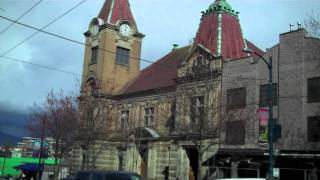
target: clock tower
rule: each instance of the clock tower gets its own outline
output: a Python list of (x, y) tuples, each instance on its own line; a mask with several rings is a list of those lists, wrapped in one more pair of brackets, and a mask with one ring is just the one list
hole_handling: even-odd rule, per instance
[(139, 32), (131, 11), (128, 0), (105, 0), (104, 4), (98, 16), (91, 21), (88, 30), (85, 34), (87, 47), (85, 49), (83, 70), (81, 92), (81, 96), (92, 95), (116, 95), (127, 83), (138, 75), (140, 71), (140, 60), (142, 40), (144, 35)]

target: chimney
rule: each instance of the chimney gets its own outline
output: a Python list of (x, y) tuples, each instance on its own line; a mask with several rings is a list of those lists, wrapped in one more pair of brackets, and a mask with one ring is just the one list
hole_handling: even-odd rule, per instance
[(293, 31), (293, 24), (291, 23), (289, 24), (290, 32)]
[(298, 29), (301, 29), (302, 28), (302, 24), (299, 22), (297, 22)]

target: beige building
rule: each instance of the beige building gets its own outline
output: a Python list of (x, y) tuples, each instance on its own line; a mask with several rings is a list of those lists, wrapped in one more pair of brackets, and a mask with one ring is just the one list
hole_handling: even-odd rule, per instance
[[(193, 43), (187, 46), (179, 48), (175, 47), (166, 55), (145, 69), (140, 70), (140, 62), (141, 46), (144, 35), (140, 33), (131, 12), (128, 0), (106, 0), (98, 16), (91, 21), (88, 32), (85, 33), (87, 46), (85, 50), (81, 94), (79, 98), (83, 118), (83, 139), (73, 151), (72, 170), (85, 169), (118, 170), (137, 172), (147, 179), (192, 179), (224, 177), (266, 177), (266, 146), (259, 142), (259, 119), (256, 111), (261, 106), (256, 102), (261, 99), (260, 84), (265, 84), (258, 79), (266, 79), (262, 65), (253, 63), (259, 58), (242, 52), (243, 48), (249, 48), (260, 54), (264, 53), (252, 43), (243, 37), (237, 13), (226, 0), (216, 0), (203, 12), (198, 30)], [(294, 38), (301, 36), (292, 32), (286, 35), (281, 35), (280, 43), (268, 50), (265, 56), (278, 52), (280, 59), (290, 58), (285, 53), (297, 53), (288, 51), (290, 43), (283, 43), (290, 40), (292, 33)], [(290, 146), (290, 140), (283, 139), (279, 144), (279, 148), (288, 149), (296, 149), (294, 145)], [(287, 118), (281, 117), (281, 113), (275, 114), (284, 127)], [(279, 69), (283, 72), (288, 68), (284, 63)], [(283, 133), (288, 133), (288, 137), (292, 137), (289, 130), (283, 130)], [(319, 42), (315, 39), (310, 41), (316, 46)], [(283, 107), (284, 116), (290, 113)], [(280, 86), (280, 93), (285, 90)], [(281, 80), (287, 78), (276, 76)], [(274, 112), (281, 112), (278, 108)], [(246, 104), (252, 101), (251, 105)]]

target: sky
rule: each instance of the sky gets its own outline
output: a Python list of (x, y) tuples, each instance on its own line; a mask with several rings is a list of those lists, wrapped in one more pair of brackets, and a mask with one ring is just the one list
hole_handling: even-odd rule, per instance
[[(140, 32), (146, 35), (143, 42), (141, 59), (154, 61), (168, 53), (172, 48), (172, 44), (187, 45), (195, 36), (200, 22), (201, 14), (214, 0), (130, 0), (131, 8)], [(51, 90), (57, 91), (62, 90), (66, 92), (78, 92), (81, 79), (81, 76), (58, 72), (17, 62), (0, 57), (0, 111), (21, 112), (27, 112), (29, 107), (36, 103), (44, 101), (46, 94)], [(320, 0), (228, 0), (234, 9), (240, 12), (240, 21), (245, 38), (251, 41), (264, 50), (278, 43), (279, 34), (289, 31), (289, 23), (293, 23), (297, 27), (297, 22), (303, 23), (306, 15), (312, 13), (318, 14), (320, 10)], [(15, 58), (80, 74), (82, 73), (84, 46), (53, 37), (42, 33), (38, 34), (10, 52), (6, 56)], [(99, 12), (104, 0), (88, 0), (44, 30), (79, 41), (84, 42), (84, 33), (88, 28), (90, 22)], [(36, 27), (41, 28), (49, 22), (64, 13), (81, 0), (43, 0), (40, 4), (22, 18), (20, 22)], [(11, 48), (36, 31), (17, 25), (15, 25), (0, 35), (0, 54)], [(0, 0), (0, 15), (13, 19), (17, 18), (39, 0)], [(0, 32), (11, 23), (0, 18)], [(142, 68), (147, 67), (148, 63), (142, 62)]]

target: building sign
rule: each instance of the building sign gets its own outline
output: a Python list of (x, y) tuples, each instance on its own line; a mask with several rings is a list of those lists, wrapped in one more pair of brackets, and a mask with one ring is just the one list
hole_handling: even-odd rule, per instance
[(264, 143), (266, 143), (268, 140), (268, 125), (269, 113), (269, 109), (265, 107), (263, 107), (258, 109), (259, 121), (259, 142)]

